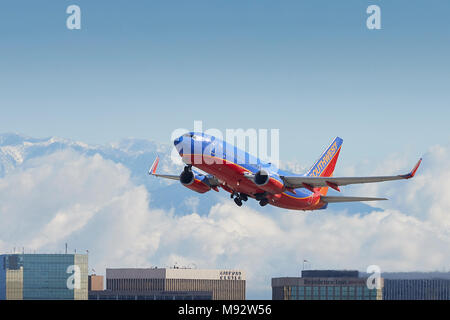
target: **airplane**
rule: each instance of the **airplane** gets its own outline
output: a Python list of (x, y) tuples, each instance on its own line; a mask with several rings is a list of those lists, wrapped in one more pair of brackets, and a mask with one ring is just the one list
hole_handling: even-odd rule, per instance
[[(355, 177), (332, 177), (341, 149), (343, 139), (336, 137), (309, 170), (303, 174), (294, 174), (279, 169), (271, 163), (266, 163), (246, 152), (222, 140), (201, 132), (189, 132), (173, 140), (177, 151), (186, 165), (180, 175), (157, 174), (156, 172), (159, 161), (158, 155), (147, 173), (152, 176), (180, 181), (182, 185), (199, 193), (203, 193), (213, 190), (218, 192), (220, 188), (228, 192), (236, 204), (240, 206), (250, 198), (256, 199), (262, 207), (268, 204), (281, 208), (295, 210), (313, 210), (326, 209), (330, 203), (389, 200), (384, 198), (338, 196), (327, 196), (328, 187), (340, 192), (340, 186), (407, 179), (413, 178), (422, 161), (422, 157), (408, 174), (389, 176)], [(194, 167), (204, 172), (192, 169)]]

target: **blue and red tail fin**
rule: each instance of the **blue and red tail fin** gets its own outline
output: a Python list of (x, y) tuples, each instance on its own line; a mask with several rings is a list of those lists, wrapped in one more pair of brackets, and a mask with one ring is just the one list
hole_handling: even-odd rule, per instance
[[(333, 141), (307, 173), (306, 176), (323, 177), (329, 177), (333, 174), (339, 155), (343, 141), (340, 137), (336, 137)], [(322, 195), (326, 195), (329, 187), (322, 187), (317, 189)]]

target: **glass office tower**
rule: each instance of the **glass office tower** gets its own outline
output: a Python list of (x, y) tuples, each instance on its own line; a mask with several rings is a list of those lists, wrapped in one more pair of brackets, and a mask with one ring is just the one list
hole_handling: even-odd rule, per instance
[(0, 300), (87, 300), (88, 296), (88, 259), (87, 255), (73, 254), (11, 254), (7, 255), (0, 255)]

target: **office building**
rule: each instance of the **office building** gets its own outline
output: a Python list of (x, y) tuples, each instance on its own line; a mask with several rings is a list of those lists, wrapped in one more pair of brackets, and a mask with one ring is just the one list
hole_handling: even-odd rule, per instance
[(450, 300), (450, 273), (438, 272), (407, 272), (403, 273), (383, 273), (384, 282), (383, 297), (384, 300)]
[(92, 275), (89, 275), (88, 278), (88, 291), (103, 291), (104, 289), (104, 277), (100, 275), (94, 275), (96, 274)]
[(321, 270), (307, 270), (302, 272), (302, 277), (288, 277), (272, 278), (272, 299), (275, 300), (382, 300), (382, 294), (383, 279), (380, 279), (380, 288), (369, 289), (367, 285), (367, 277), (360, 277), (358, 271)]
[(0, 300), (86, 300), (88, 297), (88, 256), (79, 254), (8, 254), (6, 255), (0, 255)]
[(195, 298), (205, 298), (210, 297), (214, 300), (245, 300), (246, 283), (244, 271), (234, 270), (210, 270), (175, 268), (153, 268), (151, 269), (106, 269), (106, 286), (108, 292), (133, 293), (135, 296), (141, 293), (149, 293), (149, 295), (159, 296), (159, 292), (165, 292), (165, 296), (175, 296), (179, 293), (190, 293), (195, 292)]

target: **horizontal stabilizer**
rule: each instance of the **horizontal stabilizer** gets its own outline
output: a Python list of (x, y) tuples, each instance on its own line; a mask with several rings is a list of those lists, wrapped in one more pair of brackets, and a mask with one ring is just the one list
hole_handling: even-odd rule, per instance
[(327, 203), (349, 202), (368, 201), (370, 201), (389, 200), (385, 198), (360, 197), (359, 197), (339, 196), (321, 196), (321, 200), (326, 203)]

